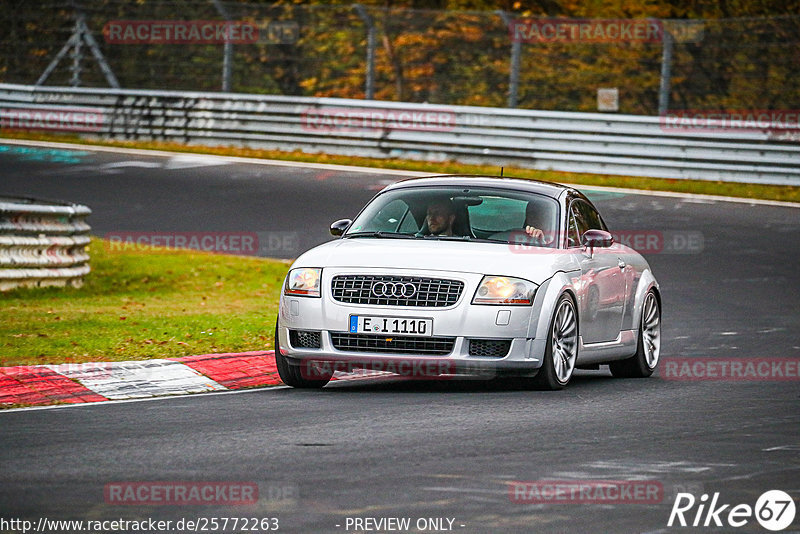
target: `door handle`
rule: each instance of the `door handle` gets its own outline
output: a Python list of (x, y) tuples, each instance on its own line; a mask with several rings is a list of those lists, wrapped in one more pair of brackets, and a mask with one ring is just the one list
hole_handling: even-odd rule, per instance
[(625, 269), (626, 265), (626, 263), (624, 260), (620, 259), (618, 259), (618, 265), (620, 269)]

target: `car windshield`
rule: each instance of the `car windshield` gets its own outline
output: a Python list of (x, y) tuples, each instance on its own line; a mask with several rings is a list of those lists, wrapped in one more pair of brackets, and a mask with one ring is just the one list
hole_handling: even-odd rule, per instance
[(379, 195), (363, 210), (350, 226), (344, 237), (407, 238), (477, 241), (523, 244), (533, 246), (556, 247), (558, 231), (558, 203), (552, 198), (534, 193), (497, 188), (459, 187), (424, 187), (395, 189)]

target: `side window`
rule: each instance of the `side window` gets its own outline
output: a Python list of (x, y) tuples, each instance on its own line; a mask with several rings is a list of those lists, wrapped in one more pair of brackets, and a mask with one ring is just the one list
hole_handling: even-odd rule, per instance
[(580, 246), (581, 242), (580, 238), (585, 231), (589, 229), (581, 213), (577, 208), (577, 202), (573, 202), (570, 209), (569, 221), (568, 238), (567, 247), (575, 247)]
[(570, 214), (570, 225), (568, 235), (568, 247), (581, 246), (581, 238), (586, 231), (590, 229), (607, 230), (598, 212), (589, 204), (581, 200), (576, 200), (571, 203)]
[(579, 200), (574, 203), (577, 207), (589, 229), (607, 230), (598, 212), (590, 205), (583, 201)]

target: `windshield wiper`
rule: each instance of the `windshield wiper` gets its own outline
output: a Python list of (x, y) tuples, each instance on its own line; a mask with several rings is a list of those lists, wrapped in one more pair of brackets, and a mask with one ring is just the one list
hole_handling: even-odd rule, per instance
[(435, 235), (429, 234), (429, 235), (422, 236), (426, 239), (431, 239), (453, 241), (470, 241), (475, 239), (469, 236), (459, 236)]
[(481, 238), (473, 238), (472, 241), (478, 242), (493, 243), (498, 243), (507, 244), (510, 243), (506, 240), (501, 239)]
[(461, 241), (496, 243), (508, 243), (504, 240), (481, 238), (477, 238), (469, 236), (450, 236), (426, 234), (428, 235), (409, 234), (381, 231), (374, 231), (372, 232), (357, 232), (345, 234), (344, 238), (357, 238), (361, 237), (378, 238), (403, 239), (418, 239), (420, 238), (432, 240)]
[(427, 239), (431, 239), (453, 241), (467, 241), (472, 242), (495, 243), (500, 243), (507, 244), (509, 241), (497, 239), (481, 238), (466, 236), (454, 236), (432, 235), (425, 235), (424, 238)]
[(356, 237), (364, 237), (385, 238), (408, 239), (415, 239), (415, 236), (411, 234), (404, 234), (391, 232), (381, 231), (376, 231), (374, 232), (361, 232), (349, 233), (344, 236), (345, 238)]

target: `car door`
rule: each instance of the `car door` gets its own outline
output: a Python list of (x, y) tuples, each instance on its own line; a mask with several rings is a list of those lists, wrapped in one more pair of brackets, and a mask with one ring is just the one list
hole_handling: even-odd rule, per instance
[(607, 248), (588, 249), (582, 245), (583, 234), (590, 229), (606, 230), (605, 225), (596, 210), (588, 203), (581, 199), (574, 199), (570, 207), (570, 244), (580, 251), (576, 254), (581, 267), (581, 292), (579, 306), (581, 322), (581, 333), (584, 344), (613, 341), (617, 338), (621, 329), (625, 303), (626, 283), (623, 271), (625, 266), (618, 253), (619, 246), (615, 244)]

